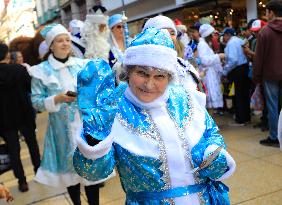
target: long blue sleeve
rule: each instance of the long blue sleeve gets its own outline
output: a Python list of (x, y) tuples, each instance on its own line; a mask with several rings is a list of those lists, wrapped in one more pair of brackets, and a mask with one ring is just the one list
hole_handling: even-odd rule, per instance
[(34, 78), (32, 78), (31, 85), (31, 93), (32, 91), (31, 99), (33, 107), (38, 111), (42, 111), (41, 112), (46, 110), (44, 103), (44, 100), (48, 97), (46, 87), (42, 84), (41, 80)]
[[(82, 114), (83, 128), (80, 138), (77, 140), (78, 144), (78, 147), (75, 152), (73, 158), (73, 164), (76, 171), (79, 175), (89, 180), (95, 181), (103, 179), (109, 176), (113, 171), (115, 164), (113, 142), (113, 136), (109, 136), (114, 120), (116, 113), (118, 110), (118, 104), (120, 97), (123, 93), (127, 85), (123, 84), (119, 85), (116, 89), (114, 75), (109, 65), (103, 59), (96, 59), (96, 60), (88, 62), (86, 66), (78, 75), (78, 85), (77, 89), (78, 93), (78, 102), (79, 108)], [(86, 136), (91, 137), (99, 141), (100, 141), (96, 146), (91, 146), (87, 143)]]
[[(223, 138), (219, 133), (219, 130), (217, 126), (214, 121), (208, 113), (206, 111), (206, 119), (205, 123), (206, 125), (206, 129), (203, 135), (203, 136), (199, 142), (194, 148), (193, 146), (192, 154), (195, 166), (196, 167), (200, 166), (200, 165), (203, 161), (207, 148), (211, 146), (217, 147), (221, 146), (226, 147)], [(207, 177), (213, 179), (217, 179), (219, 178), (228, 170), (227, 161), (225, 154), (221, 153), (220, 153), (218, 157), (207, 167), (200, 171), (200, 175), (203, 177)]]

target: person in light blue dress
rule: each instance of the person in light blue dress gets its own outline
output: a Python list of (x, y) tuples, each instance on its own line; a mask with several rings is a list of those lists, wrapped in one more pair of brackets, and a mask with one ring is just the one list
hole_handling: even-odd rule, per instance
[(83, 129), (81, 135), (77, 139), (78, 146), (73, 157), (73, 162), (76, 172), (86, 179), (94, 181), (110, 177), (116, 166), (126, 198), (125, 205), (157, 205), (161, 204), (192, 205), (204, 204), (209, 205), (229, 205), (228, 187), (221, 182), (234, 173), (236, 165), (234, 160), (226, 150), (226, 146), (217, 126), (204, 107), (195, 99), (194, 92), (190, 92), (182, 86), (173, 83), (177, 74), (176, 68), (177, 64), (177, 55), (172, 42), (167, 32), (153, 28), (147, 28), (134, 39), (126, 50), (123, 63), (125, 74), (121, 80), (125, 81), (115, 87), (115, 78), (110, 66), (104, 61), (100, 59), (88, 62), (86, 66), (78, 75), (78, 105), (82, 113), (83, 123)]
[(89, 204), (94, 205), (99, 205), (99, 189), (95, 184), (105, 180), (101, 179), (96, 182), (86, 180), (77, 175), (73, 167), (72, 158), (74, 150), (76, 146), (75, 137), (80, 131), (82, 124), (80, 113), (77, 104), (76, 97), (66, 93), (69, 91), (76, 92), (77, 86), (77, 82), (76, 78), (78, 73), (88, 61), (70, 56), (71, 46), (71, 40), (69, 32), (60, 24), (52, 24), (45, 27), (42, 31), (47, 45), (49, 49), (46, 60), (39, 64), (30, 68), (30, 74), (32, 77), (32, 93), (31, 98), (34, 108), (38, 111), (48, 111), (48, 124), (45, 138), (43, 156), (41, 164), (35, 176), (35, 180), (40, 183), (54, 187), (67, 189), (74, 204), (81, 205), (80, 196), (80, 183), (84, 184)]

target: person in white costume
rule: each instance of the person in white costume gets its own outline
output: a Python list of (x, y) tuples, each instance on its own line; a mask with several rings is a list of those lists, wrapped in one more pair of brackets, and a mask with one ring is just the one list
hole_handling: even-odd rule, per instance
[(33, 106), (37, 111), (47, 111), (49, 115), (47, 130), (45, 137), (43, 156), (41, 164), (34, 179), (38, 182), (47, 185), (60, 188), (67, 188), (71, 199), (75, 205), (80, 205), (80, 183), (84, 184), (89, 204), (94, 205), (99, 205), (99, 189), (96, 184), (105, 180), (101, 179), (96, 182), (91, 182), (84, 179), (77, 175), (72, 164), (72, 156), (76, 146), (75, 137), (81, 128), (82, 124), (80, 113), (78, 109), (75, 94), (77, 86), (77, 82), (76, 78), (78, 73), (84, 66), (87, 61), (82, 59), (70, 56), (71, 50), (71, 37), (69, 32), (60, 24), (52, 24), (45, 27), (41, 32), (44, 37), (50, 53), (48, 59), (37, 65), (30, 68), (30, 74), (32, 77), (32, 91), (31, 98)]
[(109, 37), (110, 37), (110, 31), (108, 25), (108, 19), (109, 17), (105, 14), (106, 10), (105, 7), (99, 6), (94, 6), (90, 11), (90, 13), (86, 15), (86, 19), (84, 23), (84, 25), (81, 31), (81, 35), (84, 40), (86, 41), (86, 45), (85, 58), (91, 59), (100, 58), (105, 59), (103, 60), (108, 61), (110, 49), (110, 45), (108, 41)]
[(199, 30), (201, 37), (199, 41), (197, 49), (198, 49), (198, 55), (201, 61), (201, 71), (205, 73), (204, 79), (203, 79), (207, 89), (207, 108), (223, 108), (223, 95), (221, 89), (221, 79), (223, 67), (222, 69), (221, 61), (226, 57), (223, 53), (215, 54), (210, 45), (213, 33), (215, 29), (209, 24), (202, 24)]
[[(97, 180), (110, 176), (116, 165), (123, 188), (126, 193), (126, 205), (132, 205), (158, 204), (195, 205), (203, 204), (210, 205), (229, 205), (228, 189), (221, 181), (229, 177), (235, 170), (235, 162), (226, 150), (223, 138), (218, 132), (218, 128), (206, 110), (195, 100), (193, 92), (186, 90), (181, 86), (172, 83), (177, 75), (176, 69), (177, 63), (177, 55), (172, 41), (167, 32), (153, 28), (148, 28), (136, 36), (126, 50), (123, 65), (126, 74), (122, 80), (126, 81), (116, 87), (114, 76), (110, 67), (106, 62), (99, 59), (89, 62), (85, 68), (78, 76), (78, 104), (83, 116), (83, 129), (81, 135), (77, 140), (78, 146), (73, 157), (74, 167), (78, 174), (89, 180)], [(209, 159), (205, 164), (204, 159)]]

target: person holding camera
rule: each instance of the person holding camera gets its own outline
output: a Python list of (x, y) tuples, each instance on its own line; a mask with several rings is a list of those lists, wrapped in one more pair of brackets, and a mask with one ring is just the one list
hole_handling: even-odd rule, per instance
[(75, 135), (80, 131), (82, 124), (80, 114), (77, 107), (76, 94), (77, 81), (76, 80), (77, 74), (84, 66), (86, 60), (70, 56), (71, 50), (71, 37), (69, 32), (60, 24), (52, 24), (45, 27), (41, 32), (44, 37), (49, 50), (45, 57), (43, 62), (35, 66), (31, 67), (30, 72), (32, 79), (32, 93), (31, 98), (34, 108), (38, 111), (47, 111), (49, 114), (48, 125), (45, 139), (43, 156), (41, 165), (34, 179), (43, 184), (55, 187), (66, 188), (74, 205), (81, 205), (80, 194), (80, 183), (86, 185), (85, 189), (89, 204), (94, 205), (99, 205), (99, 188), (96, 182), (90, 182), (79, 177), (74, 170), (72, 160), (73, 153), (76, 146), (75, 139)]

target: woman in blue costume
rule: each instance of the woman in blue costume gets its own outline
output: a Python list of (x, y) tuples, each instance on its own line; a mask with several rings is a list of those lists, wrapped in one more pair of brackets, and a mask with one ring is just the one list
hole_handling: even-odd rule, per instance
[(86, 60), (84, 60), (70, 56), (71, 48), (71, 37), (68, 31), (60, 24), (52, 24), (41, 30), (50, 52), (46, 54), (47, 60), (38, 65), (34, 66), (29, 70), (32, 77), (32, 95), (31, 97), (34, 108), (39, 111), (47, 111), (49, 115), (47, 131), (45, 137), (43, 157), (40, 167), (36, 173), (35, 180), (43, 184), (60, 188), (67, 188), (74, 205), (80, 205), (80, 183), (86, 185), (85, 189), (89, 204), (94, 205), (99, 205), (99, 188), (95, 184), (100, 183), (86, 180), (77, 175), (73, 167), (72, 158), (76, 146), (75, 139), (75, 135), (78, 134), (82, 126), (82, 123), (75, 96), (66, 95), (67, 91), (76, 92), (77, 84), (77, 73), (86, 65)]
[[(126, 200), (125, 204), (134, 205), (174, 204), (178, 205), (219, 204), (229, 204), (228, 189), (221, 181), (229, 177), (235, 170), (235, 163), (232, 157), (228, 154), (223, 138), (218, 132), (218, 128), (203, 106), (199, 104), (192, 94), (181, 86), (173, 85), (174, 78), (177, 74), (176, 68), (177, 64), (177, 55), (168, 33), (154, 28), (148, 28), (136, 36), (125, 53), (124, 64), (125, 73), (124, 80), (128, 83), (121, 83), (116, 89), (114, 76), (107, 63), (99, 59), (88, 63), (85, 69), (78, 74), (78, 102), (83, 118), (83, 132), (77, 140), (78, 146), (73, 157), (73, 161), (75, 169), (79, 175), (89, 180), (99, 180), (108, 177), (113, 171), (116, 166), (126, 195)], [(222, 148), (215, 159), (207, 162), (207, 166), (202, 168), (203, 159), (210, 159), (210, 154), (220, 150)], [(201, 165), (201, 169), (193, 170)]]

